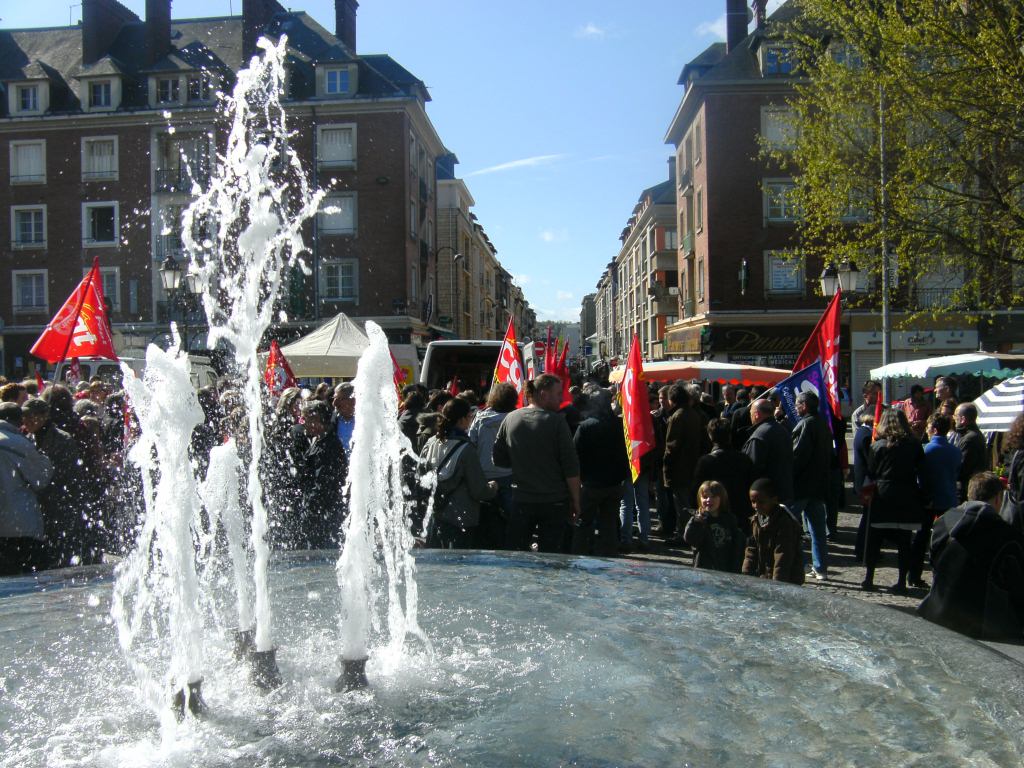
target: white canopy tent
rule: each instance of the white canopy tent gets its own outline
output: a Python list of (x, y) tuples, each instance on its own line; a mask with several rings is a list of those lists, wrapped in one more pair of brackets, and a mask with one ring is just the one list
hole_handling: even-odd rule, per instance
[(296, 377), (337, 377), (352, 378), (356, 375), (357, 363), (361, 354), (370, 344), (364, 332), (343, 313), (338, 315), (311, 333), (280, 349)]
[(1024, 355), (977, 352), (893, 363), (871, 370), (870, 375), (872, 379), (898, 378), (908, 378), (929, 379), (945, 375), (961, 375), (966, 374), (1003, 379), (1019, 375), (1024, 372)]

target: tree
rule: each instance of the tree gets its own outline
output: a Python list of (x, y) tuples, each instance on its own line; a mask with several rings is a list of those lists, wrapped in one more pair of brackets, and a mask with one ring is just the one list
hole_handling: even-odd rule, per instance
[(1012, 275), (1024, 275), (1024, 6), (1015, 0), (792, 0), (803, 11), (778, 35), (791, 44), (797, 76), (791, 113), (792, 149), (764, 151), (794, 174), (793, 202), (801, 209), (800, 250), (834, 263), (852, 259), (868, 275), (880, 276), (882, 244), (888, 241), (909, 310), (985, 309), (1022, 303), (1024, 296), (1014, 295)]

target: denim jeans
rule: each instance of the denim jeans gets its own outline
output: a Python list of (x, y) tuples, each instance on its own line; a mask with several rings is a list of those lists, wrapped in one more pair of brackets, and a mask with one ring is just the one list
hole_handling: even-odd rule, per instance
[(650, 478), (648, 473), (641, 473), (635, 483), (628, 479), (623, 482), (623, 496), (619, 508), (620, 532), (620, 540), (622, 544), (631, 545), (633, 532), (634, 514), (639, 524), (641, 541), (647, 543), (650, 533)]
[(798, 518), (802, 518), (811, 538), (812, 562), (814, 569), (822, 573), (826, 573), (828, 564), (828, 548), (826, 532), (827, 509), (823, 500), (803, 498), (795, 500), (791, 506), (791, 510)]

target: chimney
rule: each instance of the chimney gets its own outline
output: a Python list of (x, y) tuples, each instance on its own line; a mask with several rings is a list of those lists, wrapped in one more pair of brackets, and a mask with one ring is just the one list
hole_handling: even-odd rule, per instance
[(727, 52), (733, 51), (747, 35), (748, 19), (748, 12), (746, 7), (745, 0), (727, 0), (726, 5)]
[(145, 35), (147, 65), (150, 66), (171, 51), (171, 0), (146, 0)]
[(767, 0), (753, 0), (752, 6), (754, 10), (755, 25), (757, 29), (762, 29), (765, 27), (766, 19), (766, 10)]
[(336, 20), (336, 36), (351, 54), (356, 54), (356, 17), (358, 6), (358, 0), (335, 0)]
[(115, 0), (82, 0), (82, 65), (93, 64), (109, 52), (110, 47), (125, 24), (140, 21), (135, 14)]
[(242, 25), (243, 63), (247, 65), (248, 59), (257, 54), (256, 42), (277, 13), (286, 14), (285, 9), (275, 0), (242, 0)]

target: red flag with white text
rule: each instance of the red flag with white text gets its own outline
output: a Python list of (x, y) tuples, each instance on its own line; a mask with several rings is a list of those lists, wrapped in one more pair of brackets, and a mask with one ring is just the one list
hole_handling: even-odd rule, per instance
[(570, 393), (571, 379), (568, 369), (567, 361), (568, 341), (566, 341), (563, 346), (554, 372), (560, 377), (562, 384), (562, 399), (560, 407), (565, 407), (572, 403), (572, 398)]
[(643, 381), (643, 372), (639, 338), (634, 334), (619, 394), (622, 413), (624, 434), (633, 482), (636, 482), (641, 470), (641, 458), (656, 447), (653, 420), (646, 386)]
[(102, 282), (97, 257), (91, 269), (44, 330), (31, 349), (29, 353), (50, 363), (60, 362), (70, 357), (74, 358), (92, 356), (115, 360), (119, 360), (114, 348), (102, 290)]
[(508, 326), (494, 371), (493, 378), (494, 383), (509, 383), (514, 386), (518, 394), (517, 408), (523, 406), (524, 376), (514, 326), (514, 318), (510, 316)]
[(284, 356), (277, 341), (272, 340), (264, 374), (265, 383), (271, 396), (278, 396), (287, 388), (297, 386), (297, 381), (287, 360)]

